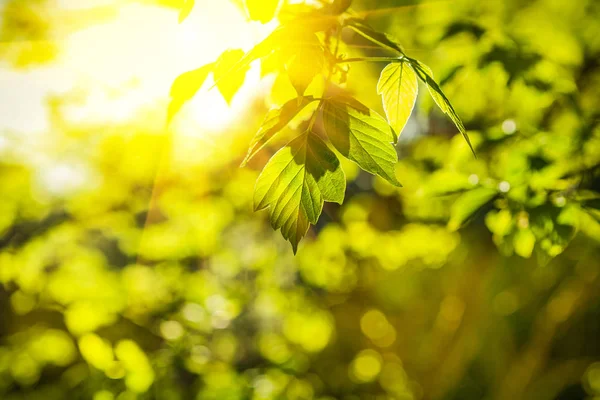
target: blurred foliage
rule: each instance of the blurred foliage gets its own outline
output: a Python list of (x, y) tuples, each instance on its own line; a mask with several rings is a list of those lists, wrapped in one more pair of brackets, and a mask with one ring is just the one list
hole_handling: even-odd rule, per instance
[[(598, 96), (600, 89), (600, 3), (590, 0), (422, 1), (354, 0), (351, 10), (430, 65), (464, 123), (479, 157), (474, 159), (467, 144), (428, 96), (420, 96), (397, 146), (400, 160), (395, 168), (403, 189), (358, 170), (351, 162), (341, 161), (348, 180), (344, 205), (327, 204), (319, 221), (294, 258), (286, 242), (271, 228), (266, 214), (251, 211), (256, 172), (275, 150), (268, 146), (245, 169), (238, 168), (267, 109), (281, 106), (298, 95), (289, 81), (271, 79), (270, 92), (212, 143), (205, 137), (184, 137), (163, 129), (167, 117), (164, 104), (149, 104), (126, 122), (68, 122), (62, 115), (76, 100), (68, 96), (51, 98), (47, 105), (53, 126), (43, 135), (33, 137), (2, 131), (0, 178), (0, 399), (321, 399), (598, 399), (600, 395), (600, 140)], [(46, 51), (27, 53), (31, 42), (14, 38), (48, 38), (63, 26), (47, 14), (34, 15), (45, 1), (8, 1), (2, 11), (2, 58), (13, 67), (31, 66), (30, 60), (51, 62)], [(375, 86), (383, 64), (351, 65), (344, 88), (373, 109), (383, 111)], [(380, 51), (350, 30), (340, 51), (349, 57), (380, 56)], [(311, 115), (300, 112), (292, 123), (303, 124)], [(28, 15), (26, 24), (18, 22), (14, 13)]]

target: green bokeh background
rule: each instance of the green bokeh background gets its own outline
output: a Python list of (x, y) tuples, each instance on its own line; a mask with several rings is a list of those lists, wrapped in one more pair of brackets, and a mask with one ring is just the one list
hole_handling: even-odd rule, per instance
[[(67, 123), (61, 113), (74, 99), (57, 95), (47, 102), (52, 125), (42, 142), (33, 143), (17, 132), (4, 132), (10, 144), (2, 149), (0, 165), (0, 399), (217, 399), (345, 399), (459, 399), (600, 399), (600, 2), (589, 0), (424, 1), (356, 0), (352, 8), (377, 28), (398, 39), (408, 54), (429, 64), (466, 126), (479, 156), (476, 160), (450, 121), (437, 111), (423, 87), (412, 119), (400, 140), (397, 176), (405, 187), (398, 189), (344, 162), (349, 187), (344, 205), (327, 204), (319, 222), (301, 244), (296, 258), (279, 233), (271, 230), (266, 213), (252, 213), (252, 191), (258, 173), (271, 153), (265, 152), (244, 169), (237, 168), (268, 105), (261, 99), (207, 151), (204, 143), (182, 143), (164, 131), (165, 104), (153, 104), (124, 122)], [(2, 62), (10, 68), (36, 68), (53, 60), (61, 45), (22, 46), (22, 40), (44, 40), (54, 21), (45, 12), (57, 6), (49, 1), (10, 0), (4, 6), (0, 33)], [(43, 191), (29, 160), (31, 153), (75, 160), (96, 183), (58, 194)], [(354, 65), (348, 76), (348, 88), (367, 105), (382, 111), (375, 87), (382, 64)], [(349, 36), (348, 56), (381, 54), (359, 38)], [(162, 1), (160, 6), (177, 7), (176, 1)]]

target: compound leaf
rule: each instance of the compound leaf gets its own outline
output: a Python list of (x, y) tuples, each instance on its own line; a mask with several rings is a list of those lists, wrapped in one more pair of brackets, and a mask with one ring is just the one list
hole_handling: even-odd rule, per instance
[(259, 176), (255, 187), (254, 198), (254, 210), (260, 210), (269, 207), (270, 221), (274, 230), (281, 229), (282, 236), (291, 243), (295, 254), (299, 241), (305, 236), (310, 224), (316, 224), (321, 212), (325, 200), (342, 204), (345, 192), (345, 175), (336, 156), (318, 136), (311, 132), (306, 132), (277, 152), (269, 161)]
[(408, 120), (413, 109), (416, 101), (418, 90), (418, 83), (417, 76), (412, 67), (407, 62), (398, 62), (387, 65), (382, 72), (379, 79), (377, 87), (378, 94), (382, 95), (384, 108), (388, 121), (398, 135), (401, 133)]
[(382, 117), (357, 101), (349, 98), (329, 100), (324, 102), (323, 113), (324, 126), (328, 136), (335, 148), (343, 155), (356, 163), (366, 171), (379, 176), (396, 186), (401, 186), (395, 175), (395, 165), (398, 160), (396, 151), (392, 143), (397, 139), (393, 130)]

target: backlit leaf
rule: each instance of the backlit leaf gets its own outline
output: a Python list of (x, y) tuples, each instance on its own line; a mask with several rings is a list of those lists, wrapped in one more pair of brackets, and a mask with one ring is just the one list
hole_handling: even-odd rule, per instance
[(254, 195), (254, 207), (256, 211), (269, 207), (270, 221), (274, 230), (281, 229), (282, 236), (291, 243), (295, 254), (299, 241), (305, 236), (310, 224), (316, 224), (321, 213), (324, 201), (343, 203), (345, 191), (345, 177), (339, 161), (335, 155), (319, 137), (310, 132), (306, 132), (277, 152), (269, 161), (261, 173), (256, 183)]
[(218, 86), (221, 80), (227, 79), (230, 74), (235, 74), (239, 71), (247, 70), (250, 64), (257, 59), (262, 59), (268, 56), (274, 56), (273, 62), (279, 63), (282, 62), (280, 55), (273, 53), (287, 47), (292, 43), (298, 32), (305, 31), (298, 27), (284, 26), (280, 26), (263, 40), (249, 51), (237, 62), (221, 75), (219, 79), (215, 78), (215, 86)]
[(190, 14), (194, 6), (195, 2), (195, 0), (184, 0), (179, 15), (179, 23), (182, 23)]
[(249, 160), (255, 155), (282, 129), (308, 104), (315, 100), (313, 97), (309, 96), (290, 100), (281, 107), (281, 108), (270, 110), (267, 114), (261, 126), (253, 139), (252, 140), (247, 155), (241, 165), (242, 167), (246, 165)]
[(493, 189), (480, 187), (469, 191), (461, 195), (453, 204), (450, 211), (450, 219), (448, 223), (448, 228), (453, 231), (458, 229), (482, 207), (493, 199), (497, 195), (497, 191)]
[(214, 79), (218, 89), (228, 103), (230, 103), (234, 96), (243, 84), (250, 65), (244, 65), (234, 69), (234, 67), (238, 64), (245, 54), (243, 50), (238, 49), (236, 50), (228, 50), (223, 53), (216, 62), (214, 66)]
[(395, 132), (382, 117), (357, 101), (349, 98), (341, 100), (329, 100), (324, 102), (323, 114), (325, 129), (330, 140), (337, 150), (343, 155), (356, 163), (366, 171), (379, 176), (396, 186), (401, 186), (395, 175), (395, 165), (398, 160), (396, 150), (392, 143), (396, 140)]
[(385, 67), (380, 76), (377, 87), (378, 94), (382, 95), (385, 112), (389, 122), (398, 135), (401, 133), (409, 118), (416, 101), (418, 89), (418, 82), (416, 74), (410, 65), (405, 62), (392, 63)]
[(183, 74), (176, 78), (172, 85), (170, 92), (171, 101), (168, 108), (167, 118), (169, 124), (173, 118), (185, 103), (193, 98), (194, 96), (202, 86), (208, 75), (212, 71), (213, 65), (212, 63), (197, 69), (183, 73)]
[(246, 9), (251, 20), (259, 21), (262, 23), (266, 23), (270, 21), (274, 18), (277, 8), (279, 4), (279, 0), (245, 0)]
[(438, 106), (444, 113), (448, 115), (460, 132), (466, 141), (475, 156), (475, 152), (465, 128), (463, 123), (446, 96), (433, 78), (433, 75), (431, 69), (425, 65), (413, 59), (409, 59), (419, 78), (426, 84), (433, 99)]

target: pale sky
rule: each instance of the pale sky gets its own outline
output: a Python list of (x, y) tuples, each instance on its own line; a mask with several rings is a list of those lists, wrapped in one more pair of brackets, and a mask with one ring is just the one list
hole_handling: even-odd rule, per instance
[[(268, 33), (269, 27), (247, 22), (241, 11), (228, 1), (196, 0), (196, 6), (188, 19), (182, 24), (178, 24), (178, 12), (166, 8), (133, 3), (117, 6), (118, 17), (110, 22), (96, 25), (59, 39), (60, 54), (57, 60), (48, 65), (21, 70), (15, 69), (5, 63), (0, 63), (0, 102), (2, 109), (0, 116), (0, 132), (13, 131), (25, 133), (42, 133), (48, 129), (47, 109), (45, 103), (47, 96), (77, 89), (89, 90), (90, 95), (86, 105), (69, 111), (67, 118), (74, 121), (105, 122), (124, 120), (141, 106), (153, 100), (166, 99), (173, 79), (181, 73), (212, 61), (227, 48), (249, 48)], [(234, 101), (233, 109), (229, 109), (215, 90), (194, 99), (195, 119), (209, 128), (215, 128), (227, 121), (245, 101)], [(60, 7), (81, 9), (108, 4), (117, 4), (116, 0), (59, 0)], [(249, 96), (247, 90), (238, 97)]]

